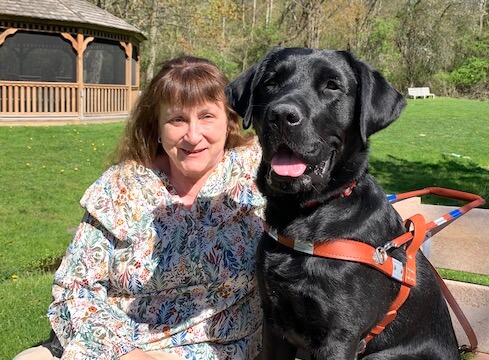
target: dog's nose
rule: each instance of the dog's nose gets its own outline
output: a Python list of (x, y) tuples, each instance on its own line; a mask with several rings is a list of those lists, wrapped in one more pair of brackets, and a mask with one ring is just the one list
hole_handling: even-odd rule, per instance
[(274, 107), (270, 112), (269, 119), (272, 122), (276, 123), (280, 126), (293, 126), (297, 125), (302, 121), (302, 117), (299, 111), (295, 106), (288, 104), (279, 104)]

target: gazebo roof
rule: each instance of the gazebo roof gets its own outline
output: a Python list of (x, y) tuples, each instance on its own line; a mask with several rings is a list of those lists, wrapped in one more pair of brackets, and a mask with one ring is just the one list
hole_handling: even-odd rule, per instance
[(51, 24), (58, 24), (84, 27), (112, 32), (119, 32), (132, 35), (140, 41), (144, 40), (145, 37), (140, 30), (121, 19), (85, 0), (0, 0), (0, 19), (4, 19), (24, 21), (33, 21), (46, 20)]

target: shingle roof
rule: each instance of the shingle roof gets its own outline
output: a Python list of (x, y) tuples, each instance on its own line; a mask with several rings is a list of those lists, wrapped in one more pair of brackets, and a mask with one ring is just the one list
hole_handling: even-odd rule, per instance
[(50, 20), (55, 23), (69, 23), (75, 25), (91, 25), (96, 28), (104, 28), (122, 30), (125, 33), (130, 33), (137, 36), (141, 40), (145, 38), (142, 32), (132, 25), (87, 1), (83, 0), (0, 0), (0, 18), (6, 18), (37, 19)]

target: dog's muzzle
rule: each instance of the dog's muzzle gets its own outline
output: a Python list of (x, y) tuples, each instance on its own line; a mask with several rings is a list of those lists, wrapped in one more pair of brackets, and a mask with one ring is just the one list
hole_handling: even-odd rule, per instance
[(314, 166), (308, 166), (307, 172), (306, 173), (311, 179), (313, 183), (317, 182), (321, 182), (324, 181), (324, 177), (326, 173), (327, 170), (329, 169), (330, 161), (324, 161)]

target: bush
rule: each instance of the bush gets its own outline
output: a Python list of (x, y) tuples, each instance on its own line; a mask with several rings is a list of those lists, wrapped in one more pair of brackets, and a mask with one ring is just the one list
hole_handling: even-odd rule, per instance
[(434, 75), (431, 81), (431, 85), (432, 89), (436, 94), (440, 96), (451, 97), (458, 97), (459, 94), (452, 80), (451, 81), (450, 73), (444, 71), (440, 71)]
[(458, 87), (465, 89), (470, 87), (487, 81), (488, 80), (489, 66), (489, 60), (484, 58), (474, 57), (470, 57), (465, 60), (462, 65), (450, 73), (450, 80)]

